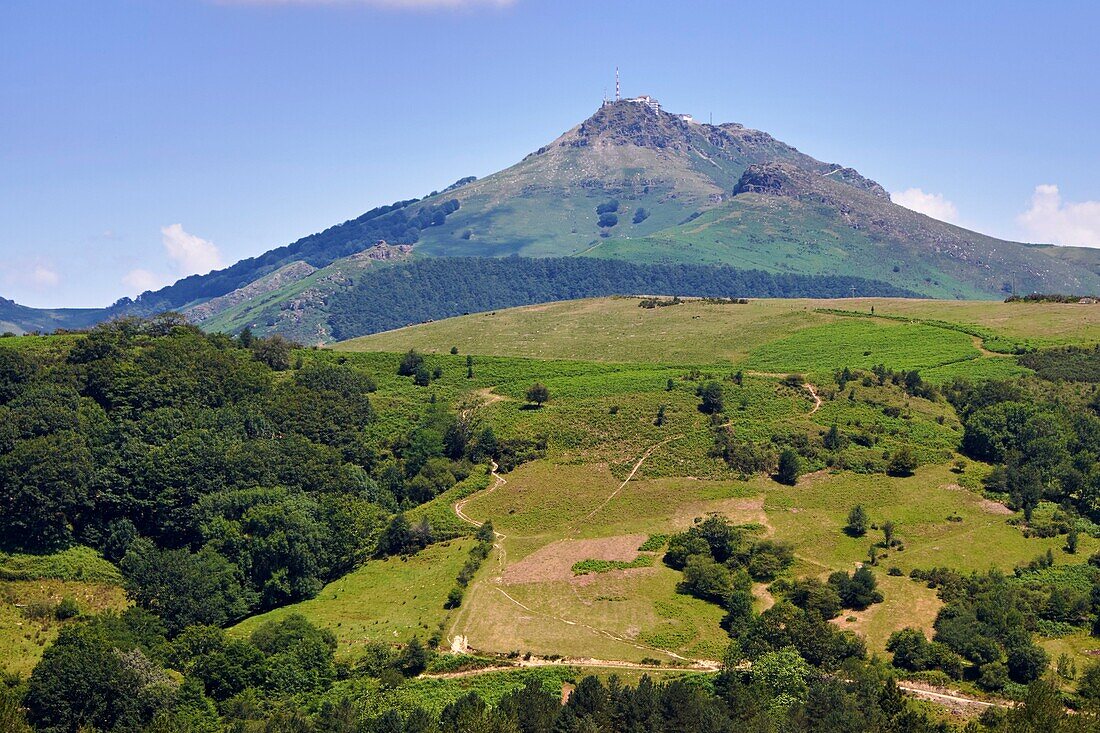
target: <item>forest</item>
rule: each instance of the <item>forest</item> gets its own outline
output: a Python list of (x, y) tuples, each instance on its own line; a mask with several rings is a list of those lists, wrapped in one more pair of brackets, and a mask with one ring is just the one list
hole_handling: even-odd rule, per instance
[(591, 258), (446, 258), (426, 258), (364, 273), (354, 285), (335, 294), (328, 303), (329, 321), (334, 338), (342, 340), (424, 321), (475, 312), (550, 301), (603, 296), (658, 293), (691, 296), (744, 298), (748, 297), (819, 298), (860, 296), (909, 297), (915, 294), (882, 282), (847, 276), (780, 274), (722, 266), (671, 264), (644, 265), (615, 260)]

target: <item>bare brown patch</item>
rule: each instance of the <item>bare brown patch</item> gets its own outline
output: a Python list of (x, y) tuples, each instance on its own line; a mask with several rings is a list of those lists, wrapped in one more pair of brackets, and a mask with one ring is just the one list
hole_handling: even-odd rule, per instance
[(1012, 515), (1013, 511), (1002, 503), (988, 499), (981, 499), (979, 502), (979, 508), (986, 513), (1005, 516), (1006, 515)]
[[(639, 556), (638, 547), (647, 540), (647, 535), (624, 535), (604, 538), (579, 540), (566, 539), (554, 542), (538, 550), (516, 563), (505, 568), (502, 577), (503, 583), (509, 585), (561, 581), (583, 584), (594, 582), (597, 574), (574, 576), (572, 566), (578, 562), (589, 559), (630, 562)], [(611, 571), (617, 574), (647, 572), (652, 568), (634, 568), (636, 569)]]
[(775, 599), (768, 589), (767, 585), (763, 583), (753, 584), (752, 590), (752, 594), (759, 604), (758, 610), (762, 612), (770, 608), (775, 605)]
[(722, 516), (737, 524), (757, 523), (767, 527), (769, 535), (773, 531), (764, 509), (764, 496), (757, 497), (737, 498), (686, 504), (680, 507), (672, 517), (672, 525), (679, 529), (685, 529), (691, 526), (697, 518), (713, 514)]

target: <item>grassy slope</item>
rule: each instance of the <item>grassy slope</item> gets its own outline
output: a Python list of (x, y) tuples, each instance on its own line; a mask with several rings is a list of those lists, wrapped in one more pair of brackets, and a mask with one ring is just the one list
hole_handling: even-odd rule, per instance
[(279, 619), (290, 613), (301, 613), (315, 623), (335, 632), (339, 643), (338, 651), (341, 656), (355, 656), (360, 645), (367, 640), (381, 640), (402, 644), (414, 636), (426, 639), (447, 616), (443, 604), (472, 544), (472, 540), (459, 540), (435, 545), (406, 561), (399, 558), (369, 561), (359, 568), (327, 585), (312, 599), (249, 618), (233, 628), (233, 634), (248, 634), (265, 621)]
[(824, 212), (798, 202), (750, 195), (738, 197), (722, 207), (708, 211), (693, 221), (658, 232), (647, 238), (606, 240), (585, 253), (590, 256), (649, 262), (687, 262), (703, 264), (727, 264), (736, 267), (788, 273), (823, 274), (852, 274), (883, 281), (935, 297), (990, 298), (988, 292), (937, 267), (925, 258), (908, 257), (896, 246), (880, 241)]
[(46, 646), (56, 637), (61, 626), (72, 621), (58, 622), (49, 614), (63, 598), (69, 597), (76, 601), (82, 613), (94, 613), (111, 609), (118, 610), (126, 606), (125, 594), (119, 585), (120, 579), (115, 567), (88, 548), (77, 547), (56, 554), (43, 556), (0, 553), (0, 672), (28, 675), (34, 667)]
[[(641, 361), (678, 364), (743, 361), (756, 349), (809, 328), (833, 325), (843, 329), (852, 328), (850, 318), (819, 312), (822, 307), (867, 311), (874, 306), (876, 314), (946, 321), (989, 329), (1012, 339), (1044, 345), (1100, 341), (1100, 309), (1096, 306), (888, 299), (796, 300), (756, 300), (741, 306), (689, 302), (678, 306), (647, 310), (638, 307), (637, 300), (628, 298), (604, 298), (552, 303), (460, 317), (359, 338), (334, 346), (339, 351), (399, 351), (412, 347), (428, 352), (443, 353), (455, 345), (464, 353), (618, 362)], [(905, 330), (888, 332), (900, 337), (898, 346), (911, 352), (913, 365), (931, 367), (938, 361), (924, 361), (925, 343), (909, 339)], [(923, 337), (958, 345), (963, 334), (940, 329), (932, 332), (919, 329)], [(825, 354), (820, 368), (844, 367), (843, 359)], [(884, 319), (874, 319), (872, 328), (892, 329), (897, 323)]]
[[(484, 472), (415, 513), (443, 522), (448, 533), (465, 529), (450, 517), (451, 503), (467, 495), (466, 513), (492, 522), (506, 537), (475, 578), (459, 611), (447, 613), (441, 606), (472, 540), (456, 539), (408, 560), (372, 561), (329, 585), (315, 599), (243, 622), (235, 631), (245, 633), (263, 620), (297, 610), (337, 632), (345, 656), (367, 639), (399, 641), (439, 629), (467, 636), (473, 648), (498, 652), (519, 651), (626, 659), (718, 658), (725, 640), (717, 624), (721, 609), (675, 593), (678, 574), (660, 566), (571, 578), (537, 576), (513, 583), (517, 564), (564, 541), (593, 540), (676, 531), (710, 511), (762, 526), (766, 535), (794, 543), (799, 560), (794, 573), (819, 575), (863, 561), (874, 536), (855, 541), (839, 532), (850, 504), (864, 502), (875, 521), (894, 520), (907, 547), (879, 563), (887, 600), (847, 622), (879, 650), (899, 623), (929, 625), (939, 604), (926, 588), (905, 578), (886, 578), (884, 570), (945, 564), (965, 569), (1010, 568), (1051, 548), (1059, 563), (1072, 560), (1061, 552), (1062, 539), (1027, 539), (974, 490), (986, 467), (971, 463), (961, 476), (950, 471), (961, 428), (947, 404), (910, 398), (893, 387), (856, 387), (855, 400), (835, 390), (827, 375), (843, 365), (923, 368), (925, 373), (983, 375), (1016, 368), (1011, 357), (985, 355), (969, 333), (888, 319), (855, 318), (817, 311), (821, 306), (868, 309), (873, 302), (877, 313), (966, 323), (1008, 338), (1057, 343), (1096, 341), (1100, 336), (1100, 310), (1074, 306), (919, 301), (758, 301), (742, 307), (697, 303), (646, 311), (629, 299), (604, 299), (543, 305), (429, 324), (357, 340), (336, 351), (302, 352), (305, 358), (340, 359), (375, 376), (379, 387), (372, 399), (380, 419), (368, 428), (384, 435), (406, 427), (435, 399), (465, 410), (504, 438), (547, 436), (548, 456), (513, 471), (503, 487), (470, 495), (489, 481)], [(914, 477), (899, 479), (848, 471), (812, 473), (791, 489), (759, 476), (744, 481), (708, 453), (712, 436), (694, 395), (693, 366), (723, 381), (727, 397), (726, 419), (738, 435), (760, 441), (784, 430), (819, 435), (835, 422), (845, 434), (870, 429), (879, 437), (873, 449), (849, 444), (844, 456), (851, 464), (872, 463), (903, 444), (915, 446), (922, 465)], [(807, 392), (782, 386), (778, 377), (752, 372), (739, 387), (728, 381), (729, 359), (768, 374), (802, 370), (816, 381), (824, 404), (815, 413)], [(444, 374), (427, 389), (395, 375), (400, 352), (412, 346), (429, 351), (428, 364)], [(522, 410), (524, 391), (534, 380), (548, 384), (553, 398), (542, 410)], [(641, 456), (652, 449), (632, 480), (615, 493)], [(666, 406), (667, 425), (658, 428), (652, 421), (660, 404)], [(1099, 548), (1100, 541), (1085, 538), (1079, 558)], [(474, 378), (466, 379), (467, 352), (474, 354)], [(1060, 640), (1057, 645), (1089, 648), (1087, 641)], [(9, 341), (31, 349), (38, 340)]]
[[(581, 581), (508, 582), (509, 568), (561, 541), (674, 531), (709, 511), (764, 526), (767, 534), (797, 546), (796, 574), (823, 575), (864, 560), (873, 537), (854, 540), (839, 532), (849, 506), (863, 501), (876, 521), (895, 520), (906, 546), (879, 561), (886, 602), (837, 621), (865, 635), (873, 649), (882, 650), (889, 633), (904, 624), (930, 625), (939, 604), (933, 592), (905, 578), (888, 578), (884, 571), (943, 564), (974, 571), (996, 566), (1006, 570), (1051, 548), (1063, 563), (1062, 539), (1027, 539), (974, 490), (986, 468), (972, 463), (961, 476), (949, 470), (961, 429), (948, 405), (909, 398), (895, 389), (857, 386), (855, 401), (831, 388), (828, 374), (844, 365), (919, 368), (928, 376), (998, 376), (1020, 371), (1013, 358), (984, 353), (981, 340), (959, 330), (880, 318), (854, 318), (818, 311), (822, 307), (868, 310), (873, 303), (878, 314), (960, 323), (985, 329), (998, 338), (1051, 344), (1100, 341), (1100, 309), (977, 302), (887, 300), (832, 301), (756, 301), (745, 307), (696, 303), (645, 311), (632, 299), (602, 299), (550, 304), (453, 319), (359, 339), (337, 346), (352, 363), (377, 367), (397, 360), (391, 353), (414, 347), (438, 354), (429, 358), (445, 368), (437, 394), (456, 403), (473, 393), (487, 402), (474, 413), (504, 435), (548, 435), (549, 456), (513, 471), (504, 487), (472, 496), (464, 510), (474, 518), (490, 520), (507, 537), (470, 588), (464, 606), (448, 621), (448, 632), (465, 634), (474, 648), (504, 652), (514, 650), (630, 659), (670, 657), (660, 649), (694, 658), (712, 658), (725, 641), (716, 628), (717, 609), (675, 594), (676, 575), (660, 567), (587, 576)], [(779, 429), (821, 434), (835, 421), (845, 433), (875, 425), (881, 440), (875, 448), (848, 447), (849, 461), (872, 460), (905, 443), (915, 446), (923, 464), (914, 477), (900, 479), (848, 471), (813, 473), (790, 489), (761, 476), (744, 482), (707, 455), (710, 435), (685, 375), (691, 363), (722, 378), (732, 368), (712, 366), (725, 360), (762, 372), (804, 371), (818, 381), (825, 404), (814, 414), (806, 393), (779, 386), (775, 377), (749, 375), (741, 388), (727, 382), (727, 417), (739, 435), (763, 440)], [(554, 398), (542, 411), (521, 411), (523, 389), (535, 379), (547, 383)], [(646, 450), (674, 435), (651, 453), (632, 481), (602, 507)], [(380, 387), (379, 404), (405, 389), (396, 379)], [(474, 383), (464, 384), (464, 353), (474, 353)], [(659, 404), (666, 404), (669, 424), (658, 429), (651, 420)], [(899, 407), (904, 415), (893, 419), (882, 411), (887, 404)], [(558, 361), (506, 358), (520, 354)], [(1089, 537), (1085, 554), (1100, 546)], [(445, 354), (455, 344), (461, 355)]]

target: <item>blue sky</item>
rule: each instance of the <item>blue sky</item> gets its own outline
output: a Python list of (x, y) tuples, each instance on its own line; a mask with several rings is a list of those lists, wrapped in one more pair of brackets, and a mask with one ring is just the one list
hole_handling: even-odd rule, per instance
[(652, 93), (669, 109), (760, 128), (824, 161), (844, 163), (877, 180), (906, 204), (1004, 238), (1100, 246), (1100, 2), (649, 2), (645, 0), (5, 0), (0, 15), (0, 295), (34, 306), (93, 306), (270, 249), (393, 200), (421, 195), (467, 175), (485, 175), (512, 163), (593, 113), (619, 65), (626, 94)]

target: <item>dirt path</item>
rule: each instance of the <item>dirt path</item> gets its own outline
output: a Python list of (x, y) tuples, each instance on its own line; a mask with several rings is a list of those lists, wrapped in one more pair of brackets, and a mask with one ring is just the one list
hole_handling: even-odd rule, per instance
[(928, 687), (902, 683), (898, 684), (898, 688), (911, 696), (948, 706), (957, 706), (983, 709), (991, 707), (1010, 708), (1012, 704), (1005, 701), (989, 701), (963, 696), (950, 691), (939, 691)]
[(539, 611), (524, 604), (509, 594), (502, 588), (498, 586), (496, 590), (513, 603), (529, 613), (571, 626), (582, 628), (591, 632), (630, 646), (639, 650), (664, 655), (681, 662), (685, 662), (701, 666), (698, 668), (712, 668), (707, 665), (718, 665), (718, 663), (707, 660), (693, 660), (667, 650), (639, 643), (612, 633), (606, 630), (583, 623)]
[(816, 391), (815, 387), (810, 382), (806, 382), (802, 385), (810, 394), (813, 399), (815, 404), (809, 413), (811, 415), (818, 411), (821, 407), (823, 402)]
[(721, 667), (720, 663), (714, 661), (686, 666), (664, 666), (615, 660), (607, 660), (592, 658), (564, 658), (552, 659), (533, 656), (527, 659), (513, 659), (510, 663), (454, 672), (440, 673), (422, 673), (420, 678), (451, 679), (469, 677), (487, 673), (527, 668), (562, 666), (613, 669), (626, 669), (636, 671), (650, 671), (654, 672), (686, 670), (705, 671), (717, 671)]
[(626, 478), (599, 506), (594, 509), (581, 520), (582, 522), (589, 519), (601, 510), (617, 496), (627, 484), (635, 475), (643, 463), (652, 453), (656, 449), (668, 443), (683, 437), (684, 435), (680, 434), (668, 438), (650, 447), (638, 460), (634, 465), (630, 473)]
[[(689, 666), (662, 666), (624, 661), (589, 658), (562, 658), (552, 659), (532, 656), (526, 659), (517, 659), (510, 663), (455, 672), (432, 674), (425, 673), (419, 676), (426, 678), (449, 679), (470, 677), (488, 673), (525, 668), (564, 666), (660, 672), (681, 670), (716, 671), (722, 667), (718, 661), (697, 660)], [(991, 701), (965, 696), (950, 690), (934, 688), (916, 683), (898, 683), (898, 689), (910, 696), (948, 707), (967, 708), (980, 710), (992, 707), (1007, 708), (1013, 707), (1010, 702), (998, 700)]]
[[(553, 620), (564, 624), (581, 628), (633, 647), (637, 649), (667, 656), (681, 662), (685, 662), (705, 668), (719, 663), (708, 660), (692, 660), (670, 651), (645, 645), (596, 627), (536, 610), (524, 604), (497, 585), (496, 590), (512, 603), (529, 613)], [(483, 524), (464, 513), (464, 506), (476, 496), (486, 496), (508, 482), (497, 473), (498, 466), (495, 461), (490, 463), (490, 474), (495, 480), (494, 485), (457, 502), (453, 506), (456, 516), (468, 524), (479, 527)], [(645, 459), (659, 446), (682, 436), (673, 436), (653, 446), (640, 458), (627, 478), (590, 516), (608, 503), (629, 481), (635, 474)], [(494, 529), (495, 540), (494, 547), (498, 552), (499, 569), (502, 573), (506, 563), (506, 550), (502, 541), (508, 536)]]
[[(458, 518), (480, 529), (483, 523), (476, 520), (465, 514), (464, 507), (470, 500), (477, 496), (487, 496), (500, 487), (508, 483), (506, 479), (498, 473), (498, 464), (494, 461), (490, 461), (490, 475), (494, 480), (493, 485), (485, 490), (475, 493), (455, 503), (452, 508)], [(508, 537), (494, 528), (494, 547), (498, 552), (498, 569), (502, 572), (505, 566), (507, 554), (502, 541)]]
[[(819, 410), (822, 405), (822, 401), (813, 385), (807, 381), (801, 386), (809, 392), (815, 404), (808, 414), (813, 414)], [(781, 379), (790, 375), (787, 374), (754, 371), (746, 370), (744, 373), (750, 376)]]

